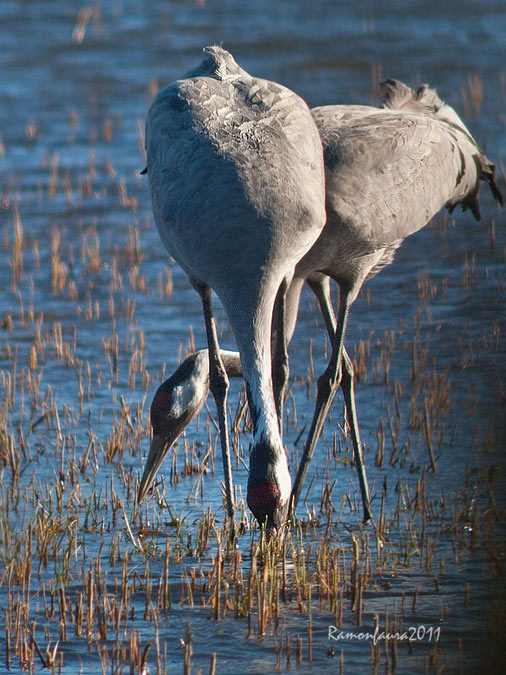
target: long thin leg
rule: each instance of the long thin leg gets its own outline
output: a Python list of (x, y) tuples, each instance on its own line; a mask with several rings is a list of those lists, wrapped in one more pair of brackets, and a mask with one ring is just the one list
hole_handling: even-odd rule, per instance
[[(372, 519), (372, 514), (370, 504), (368, 483), (363, 455), (356, 410), (354, 391), (354, 374), (352, 362), (343, 343), (342, 345), (341, 382), (347, 414), (348, 422), (350, 426), (355, 461), (361, 493), (364, 512), (364, 523)], [(318, 299), (330, 339), (333, 341), (336, 333), (336, 320), (330, 297), (329, 278), (323, 276), (315, 281), (307, 280)], [(301, 482), (297, 487), (297, 495), (295, 495), (295, 485), (293, 493), (293, 506), (295, 507), (301, 491), (304, 475)], [(334, 387), (329, 403), (329, 407), (336, 390)]]
[[(341, 386), (345, 402), (346, 412), (351, 434), (355, 461), (361, 493), (364, 512), (364, 523), (372, 519), (372, 513), (370, 503), (368, 482), (360, 437), (359, 426), (356, 411), (354, 388), (354, 373), (352, 361), (343, 343), (342, 350), (342, 375)], [(317, 297), (330, 339), (332, 340), (336, 330), (336, 320), (331, 301), (329, 277), (322, 277), (316, 281), (308, 280), (309, 285)]]
[(224, 474), (227, 507), (228, 517), (233, 518), (234, 510), (233, 487), (226, 404), (229, 381), (226, 370), (221, 357), (216, 328), (216, 324), (212, 309), (211, 288), (206, 285), (199, 285), (197, 288), (202, 300), (205, 322), (208, 343), (209, 363), (209, 373), (210, 389), (212, 393), (217, 407)]
[(331, 299), (330, 290), (330, 279), (327, 275), (319, 274), (312, 278), (308, 278), (306, 282), (310, 287), (317, 299), (323, 316), (329, 337), (332, 344), (336, 331), (337, 323)]
[(364, 522), (373, 521), (369, 495), (369, 490), (365, 465), (360, 437), (359, 428), (356, 411), (354, 388), (354, 372), (352, 362), (343, 344), (342, 359), (342, 376), (341, 387), (343, 392), (354, 452), (354, 457), (363, 504)]
[(274, 310), (272, 331), (274, 340), (272, 369), (273, 387), (276, 410), (278, 418), (281, 436), (283, 435), (283, 408), (289, 377), (289, 362), (287, 344), (286, 309), (286, 294), (288, 287), (287, 279), (284, 279), (280, 286), (276, 299)]
[(339, 314), (336, 332), (332, 341), (332, 354), (328, 365), (325, 371), (318, 379), (317, 398), (315, 410), (311, 426), (301, 459), (292, 491), (291, 508), (295, 510), (316, 445), (318, 439), (321, 433), (333, 398), (340, 384), (342, 370), (341, 366), (344, 335), (349, 311), (349, 305), (347, 301), (347, 296), (343, 293), (339, 308)]

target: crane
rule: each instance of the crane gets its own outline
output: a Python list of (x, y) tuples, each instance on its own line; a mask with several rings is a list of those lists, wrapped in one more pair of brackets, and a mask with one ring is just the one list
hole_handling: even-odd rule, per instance
[[(201, 297), (208, 343), (210, 388), (217, 406), (224, 469), (227, 511), (233, 517), (233, 491), (226, 411), (228, 378), (220, 353), (211, 295), (213, 289), (224, 307), (238, 346), (254, 430), (248, 485), (248, 504), (259, 522), (275, 527), (285, 520), (289, 504), (291, 480), (276, 411), (271, 370), (271, 328), (274, 303), (280, 287), (287, 288), (295, 266), (314, 243), (325, 223), (323, 152), (317, 128), (305, 102), (293, 92), (279, 84), (251, 76), (238, 65), (231, 54), (217, 45), (204, 48), (202, 62), (184, 77), (160, 90), (151, 104), (146, 125), (147, 168), (154, 218), (163, 244), (185, 272)], [(149, 459), (165, 451), (166, 395), (159, 391), (151, 405), (153, 436)]]
[[(441, 100), (435, 91), (424, 84), (415, 91), (397, 80), (387, 80), (379, 85), (384, 98), (384, 109), (358, 105), (324, 106), (312, 111), (322, 139), (325, 160), (327, 223), (318, 240), (296, 267), (292, 282), (277, 304), (282, 305), (284, 340), (274, 340), (282, 348), (274, 350), (274, 371), (281, 373), (278, 393), (281, 397), (289, 373), (283, 349), (293, 335), (302, 285), (306, 280), (317, 296), (333, 346), (329, 366), (319, 381), (315, 414), (292, 493), (293, 506), (297, 502), (315, 446), (333, 397), (340, 383), (343, 390), (364, 508), (364, 521), (371, 518), (368, 488), (355, 409), (352, 363), (344, 348), (344, 335), (349, 309), (364, 282), (394, 260), (395, 252), (405, 238), (425, 225), (444, 204), (450, 211), (459, 203), (481, 217), (477, 198), (480, 179), (488, 182), (496, 201), (502, 203), (491, 162), (480, 152), (466, 127), (455, 111)], [(159, 389), (155, 397), (165, 401), (166, 433), (163, 452), (150, 452), (139, 491), (139, 499), (144, 497), (166, 453), (202, 407), (210, 389), (207, 350), (200, 350), (189, 357)], [(238, 353), (222, 351), (224, 367), (230, 377), (240, 377), (242, 372)], [(339, 322), (335, 318), (330, 297), (329, 278), (336, 279), (340, 289)], [(281, 404), (276, 400), (279, 415)]]
[[(396, 251), (406, 237), (423, 228), (444, 205), (450, 212), (459, 204), (480, 219), (478, 196), (480, 181), (488, 182), (495, 200), (502, 205), (502, 197), (495, 180), (494, 166), (479, 148), (455, 110), (443, 102), (434, 90), (424, 85), (415, 90), (396, 80), (390, 79), (380, 84), (385, 103), (383, 109), (353, 107), (347, 111), (341, 106), (323, 106), (312, 110), (323, 143), (325, 164), (327, 221), (319, 239), (298, 265), (285, 303), (297, 305), (303, 279), (308, 279), (319, 300), (329, 331), (334, 333), (329, 364), (318, 380), (315, 412), (292, 490), (292, 504), (296, 506), (313, 453), (334, 395), (341, 383), (350, 427), (366, 520), (371, 516), (354, 401), (352, 363), (344, 349), (344, 337), (350, 309), (364, 282), (393, 261)], [(337, 324), (333, 316), (327, 277), (334, 279), (339, 287)]]

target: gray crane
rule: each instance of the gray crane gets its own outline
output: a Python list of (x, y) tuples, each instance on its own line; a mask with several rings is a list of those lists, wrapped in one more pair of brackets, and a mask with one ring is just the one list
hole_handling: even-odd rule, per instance
[[(488, 182), (497, 201), (503, 203), (494, 178), (494, 167), (478, 149), (467, 129), (454, 110), (439, 99), (436, 92), (424, 85), (416, 91), (395, 80), (388, 80), (381, 84), (385, 110), (367, 106), (328, 106), (312, 110), (323, 142), (327, 185), (327, 223), (317, 242), (297, 266), (285, 298), (277, 300), (285, 317), (278, 323), (285, 332), (285, 340), (275, 342), (282, 347), (275, 350), (273, 370), (279, 372), (277, 394), (282, 399), (283, 383), (289, 376), (283, 349), (293, 334), (302, 284), (306, 279), (318, 298), (333, 345), (329, 366), (319, 381), (315, 414), (293, 489), (293, 504), (297, 502), (312, 454), (333, 396), (340, 383), (343, 390), (362, 495), (365, 521), (371, 517), (368, 489), (355, 410), (352, 363), (344, 347), (344, 335), (349, 308), (364, 282), (392, 261), (396, 250), (405, 237), (423, 227), (444, 204), (451, 210), (459, 203), (480, 218), (477, 196), (480, 179)], [(202, 407), (209, 391), (209, 374), (206, 350), (201, 350), (188, 358), (158, 390), (155, 399), (163, 394), (165, 402), (166, 434), (163, 453), (150, 453), (139, 491), (139, 499), (144, 497), (167, 451)], [(230, 377), (239, 377), (242, 371), (238, 353), (222, 351), (224, 365)], [(329, 290), (329, 277), (336, 280), (340, 288), (339, 323), (335, 320)], [(281, 403), (277, 401), (278, 415)]]
[[(226, 411), (228, 380), (219, 349), (210, 291), (215, 290), (229, 318), (239, 350), (254, 427), (248, 486), (248, 504), (259, 522), (275, 526), (285, 521), (290, 499), (291, 480), (275, 407), (271, 370), (271, 330), (273, 307), (281, 285), (286, 289), (296, 264), (313, 245), (325, 223), (323, 153), (317, 129), (306, 103), (289, 89), (275, 83), (252, 77), (220, 46), (205, 47), (202, 62), (186, 76), (162, 89), (155, 97), (149, 111), (146, 127), (147, 166), (153, 211), (159, 234), (169, 253), (184, 270), (202, 299), (209, 353), (209, 381), (218, 412), (228, 515), (233, 516), (233, 492)], [(148, 463), (165, 450), (166, 396), (159, 391), (151, 405), (153, 436)]]
[[(395, 80), (387, 80), (380, 85), (385, 101), (385, 109), (353, 107), (346, 112), (343, 107), (324, 106), (312, 110), (324, 146), (327, 220), (319, 239), (298, 265), (285, 303), (297, 306), (303, 280), (308, 279), (319, 300), (332, 340), (332, 353), (326, 371), (319, 377), (315, 411), (292, 491), (292, 504), (296, 506), (305, 477), (334, 394), (341, 383), (343, 391), (363, 500), (365, 521), (371, 517), (367, 486), (353, 396), (353, 368), (344, 348), (344, 337), (350, 308), (365, 281), (392, 262), (396, 251), (406, 237), (421, 229), (444, 205), (450, 212), (459, 204), (480, 219), (478, 196), (480, 180), (488, 183), (495, 199), (502, 204), (502, 198), (495, 181), (494, 166), (480, 150), (457, 113), (440, 99), (435, 91), (423, 85), (416, 91)], [(329, 295), (328, 276), (336, 281), (340, 290), (336, 325)], [(287, 314), (292, 317), (297, 313), (293, 310)]]

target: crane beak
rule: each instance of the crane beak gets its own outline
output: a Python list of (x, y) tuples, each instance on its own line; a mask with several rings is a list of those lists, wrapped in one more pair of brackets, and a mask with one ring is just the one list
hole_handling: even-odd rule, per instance
[(141, 504), (150, 488), (158, 470), (168, 452), (177, 440), (178, 435), (174, 438), (166, 438), (158, 435), (154, 435), (151, 442), (149, 453), (141, 480), (137, 495), (137, 503)]

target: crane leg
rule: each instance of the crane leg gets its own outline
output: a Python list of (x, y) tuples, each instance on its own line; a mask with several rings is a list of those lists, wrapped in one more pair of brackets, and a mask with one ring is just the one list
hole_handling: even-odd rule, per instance
[(318, 380), (316, 405), (311, 426), (301, 459), (292, 491), (291, 502), (292, 510), (296, 507), (318, 439), (323, 429), (324, 423), (334, 396), (340, 385), (342, 368), (341, 367), (344, 334), (349, 310), (349, 306), (345, 299), (340, 303), (337, 327), (332, 344), (332, 354), (328, 366)]
[(305, 280), (310, 287), (317, 299), (323, 316), (329, 337), (332, 344), (336, 332), (337, 322), (333, 308), (330, 291), (330, 279), (327, 275), (319, 274)]
[(287, 279), (283, 279), (277, 294), (274, 310), (272, 331), (274, 340), (273, 350), (272, 369), (273, 390), (281, 437), (283, 434), (283, 406), (286, 395), (289, 376), (289, 361), (287, 345), (286, 312), (286, 294), (288, 287)]
[(212, 307), (211, 288), (204, 284), (196, 286), (202, 300), (208, 344), (210, 389), (213, 395), (217, 407), (223, 464), (228, 517), (233, 518), (234, 510), (233, 487), (227, 415), (227, 396), (229, 381), (226, 370), (221, 357), (216, 328), (216, 324), (213, 314)]
[(347, 417), (351, 435), (354, 454), (354, 459), (357, 471), (363, 506), (363, 519), (365, 523), (373, 521), (369, 495), (369, 490), (365, 465), (360, 437), (359, 428), (356, 411), (354, 388), (354, 372), (352, 362), (343, 344), (342, 359), (342, 377), (341, 386), (344, 397)]
[[(292, 493), (292, 509), (296, 506), (308, 468), (309, 462), (312, 457), (318, 437), (322, 430), (326, 415), (341, 379), (341, 385), (344, 397), (347, 416), (350, 427), (354, 452), (354, 458), (357, 470), (364, 512), (364, 523), (372, 519), (367, 478), (363, 456), (356, 410), (353, 379), (354, 375), (352, 362), (348, 355), (343, 342), (345, 325), (341, 331), (341, 361), (337, 367), (334, 385), (328, 389), (329, 397), (328, 402), (324, 401), (320, 402), (320, 392), (324, 396), (325, 383), (322, 383), (321, 392), (319, 383), (318, 400), (313, 421), (314, 427), (318, 422), (320, 427), (315, 436), (312, 426), (306, 445)], [(334, 346), (337, 340), (336, 328), (337, 324), (330, 297), (330, 289), (329, 278), (323, 275), (313, 280), (307, 280), (319, 302), (329, 336), (333, 343), (333, 357), (334, 355)], [(319, 405), (321, 420), (316, 422)], [(344, 321), (348, 318), (346, 310)], [(322, 414), (325, 408), (324, 417)]]
[[(372, 513), (370, 503), (368, 483), (360, 436), (359, 427), (356, 411), (354, 388), (354, 374), (353, 365), (343, 343), (342, 350), (342, 375), (341, 386), (344, 398), (347, 418), (350, 429), (354, 454), (354, 459), (357, 471), (364, 512), (364, 523), (372, 519)], [(329, 336), (332, 340), (336, 330), (336, 320), (332, 305), (330, 294), (330, 282), (328, 276), (308, 281), (309, 285), (317, 297), (325, 322)]]

